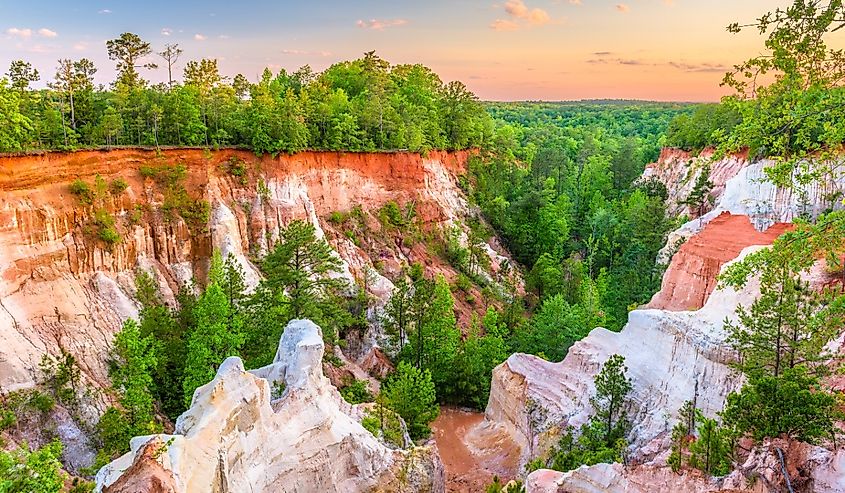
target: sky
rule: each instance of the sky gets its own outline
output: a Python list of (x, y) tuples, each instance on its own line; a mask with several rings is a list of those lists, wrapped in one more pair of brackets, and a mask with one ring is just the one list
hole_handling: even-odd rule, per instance
[[(603, 98), (672, 101), (714, 101), (728, 92), (718, 84), (729, 67), (761, 52), (764, 40), (753, 29), (736, 35), (725, 30), (731, 22), (750, 22), (773, 8), (790, 4), (791, 0), (434, 0), (409, 2), (396, 0), (207, 0), (202, 2), (102, 0), (60, 1), (0, 0), (0, 68), (4, 73), (12, 59), (29, 60), (47, 80), (54, 75), (58, 58), (89, 58), (98, 66), (97, 82), (107, 84), (114, 78), (114, 62), (109, 61), (104, 43), (126, 31), (136, 33), (160, 51), (166, 43), (177, 43), (185, 51), (176, 68), (178, 74), (189, 59), (217, 58), (222, 73), (231, 76), (240, 73), (255, 81), (264, 68), (293, 70), (307, 63), (317, 72), (338, 61), (357, 58), (371, 49), (392, 63), (423, 63), (438, 73), (444, 81), (461, 80), (483, 100), (570, 100)], [(141, 71), (153, 82), (166, 81), (166, 70)], [(148, 61), (162, 62), (152, 55)]]

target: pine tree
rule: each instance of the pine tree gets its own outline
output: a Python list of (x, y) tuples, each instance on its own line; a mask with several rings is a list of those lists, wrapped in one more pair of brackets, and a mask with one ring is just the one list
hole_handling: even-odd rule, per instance
[(388, 381), (382, 391), (386, 406), (398, 414), (405, 420), (411, 437), (415, 439), (424, 438), (430, 434), (429, 423), (437, 417), (439, 412), (435, 387), (431, 374), (428, 369), (421, 370), (403, 361), (399, 363), (396, 373)]
[(294, 220), (281, 231), (279, 241), (265, 259), (263, 266), (266, 277), (266, 286), (275, 292), (285, 292), (288, 296), (282, 301), (286, 306), (290, 318), (319, 318), (321, 313), (319, 301), (329, 294), (342, 288), (345, 284), (342, 280), (331, 276), (342, 271), (342, 262), (324, 239), (318, 239), (313, 225), (301, 220)]
[(737, 367), (749, 376), (767, 375), (778, 377), (785, 369), (803, 365), (812, 371), (823, 371), (827, 368), (822, 364), (825, 358), (823, 348), (837, 334), (844, 315), (842, 309), (829, 292), (816, 292), (794, 272), (786, 258), (782, 258), (761, 271), (761, 296), (752, 303), (750, 310), (740, 305), (737, 309), (737, 322), (726, 321), (725, 326), (729, 333), (729, 343), (741, 354)]
[(686, 199), (681, 202), (682, 205), (686, 205), (696, 212), (697, 217), (703, 216), (705, 210), (712, 202), (712, 198), (710, 194), (714, 184), (710, 181), (710, 165), (705, 165), (697, 176), (695, 184)]
[(217, 369), (226, 357), (237, 355), (244, 340), (242, 319), (230, 304), (226, 294), (218, 284), (212, 282), (200, 297), (194, 309), (196, 327), (188, 336), (186, 361), (182, 386), (185, 405), (190, 406), (195, 389), (213, 379)]
[(391, 296), (384, 308), (382, 319), (382, 323), (386, 333), (391, 337), (391, 345), (400, 353), (407, 341), (412, 316), (411, 311), (413, 299), (413, 293), (410, 285), (404, 275), (395, 283)]
[(590, 401), (595, 411), (595, 419), (602, 424), (604, 441), (608, 447), (612, 445), (618, 440), (623, 439), (629, 425), (626, 408), (626, 398), (632, 387), (631, 380), (626, 376), (627, 368), (624, 363), (626, 358), (614, 353), (605, 363), (595, 379), (596, 394)]
[(697, 411), (697, 420), (699, 424), (697, 430), (698, 437), (689, 446), (690, 456), (689, 461), (691, 465), (709, 475), (720, 476), (726, 475), (731, 469), (732, 444), (727, 430), (719, 426), (715, 419), (706, 418)]
[(438, 389), (444, 389), (451, 379), (452, 363), (460, 342), (460, 332), (457, 328), (454, 310), (454, 301), (447, 281), (439, 275), (434, 283), (423, 279), (416, 281), (413, 306), (414, 325), (409, 336), (409, 342), (400, 358), (413, 363), (418, 369), (428, 369)]

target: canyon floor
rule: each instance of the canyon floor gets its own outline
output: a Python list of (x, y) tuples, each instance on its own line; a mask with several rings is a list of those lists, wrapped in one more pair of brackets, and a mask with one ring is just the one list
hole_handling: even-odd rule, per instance
[[(484, 422), (484, 413), (448, 406), (442, 406), (438, 417), (432, 424), (433, 435), (446, 472), (446, 492), (451, 493), (470, 493), (484, 491), (497, 475), (503, 483), (517, 476), (519, 452), (515, 447), (507, 448), (485, 448), (478, 438), (479, 425)], [(492, 450), (496, 453), (487, 453)]]

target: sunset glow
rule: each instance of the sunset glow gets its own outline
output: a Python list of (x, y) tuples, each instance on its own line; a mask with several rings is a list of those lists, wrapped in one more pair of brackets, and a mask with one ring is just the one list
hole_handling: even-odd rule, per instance
[[(393, 63), (424, 63), (447, 79), (461, 79), (483, 99), (496, 100), (614, 98), (692, 101), (715, 100), (727, 92), (718, 85), (726, 69), (759, 51), (762, 40), (753, 30), (734, 36), (724, 29), (730, 22), (752, 22), (761, 12), (790, 2), (766, 0), (543, 0), (391, 2), (381, 1), (273, 2), (269, 1), (223, 2), (216, 0), (193, 5), (170, 2), (16, 2), (0, 1), (0, 65), (5, 69), (12, 59), (24, 57), (44, 74), (53, 74), (58, 57), (88, 57), (98, 66), (97, 82), (112, 81), (114, 67), (106, 55), (105, 40), (131, 30), (158, 48), (167, 43), (179, 43), (185, 51), (183, 62), (204, 57), (218, 57), (222, 72), (231, 76), (241, 72), (253, 81), (264, 67), (294, 69), (306, 63), (319, 71), (336, 61), (355, 58), (372, 49)], [(166, 80), (166, 74), (161, 69), (144, 74), (154, 81)]]

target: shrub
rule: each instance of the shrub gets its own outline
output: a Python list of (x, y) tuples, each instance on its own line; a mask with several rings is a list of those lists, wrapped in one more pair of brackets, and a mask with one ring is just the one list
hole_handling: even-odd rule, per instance
[(373, 402), (373, 396), (367, 388), (367, 382), (364, 380), (357, 380), (357, 379), (347, 383), (347, 384), (339, 390), (343, 398), (350, 404), (358, 404), (366, 402)]
[(372, 409), (368, 411), (361, 423), (363, 427), (369, 431), (375, 436), (381, 438), (387, 443), (400, 447), (404, 447), (404, 435), (400, 421), (396, 413), (381, 405), (376, 404)]
[(109, 190), (112, 195), (117, 196), (123, 193), (129, 186), (126, 180), (122, 178), (116, 178), (111, 181), (109, 186)]
[(70, 184), (70, 192), (78, 198), (80, 202), (86, 205), (90, 205), (93, 204), (94, 198), (94, 193), (89, 184), (79, 178)]

